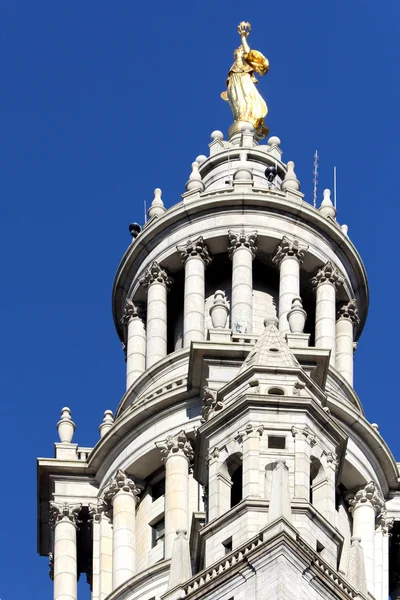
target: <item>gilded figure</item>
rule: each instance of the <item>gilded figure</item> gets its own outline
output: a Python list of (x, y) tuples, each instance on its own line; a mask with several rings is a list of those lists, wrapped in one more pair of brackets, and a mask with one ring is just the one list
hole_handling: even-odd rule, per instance
[(266, 103), (256, 88), (257, 80), (254, 74), (255, 72), (262, 76), (268, 72), (269, 68), (269, 61), (261, 52), (251, 49), (247, 39), (251, 29), (250, 23), (246, 22), (241, 22), (238, 27), (238, 32), (241, 39), (241, 44), (234, 52), (235, 61), (232, 66), (228, 74), (227, 83), (227, 90), (221, 94), (221, 98), (229, 102), (234, 118), (235, 122), (243, 121), (251, 123), (254, 127), (258, 138), (263, 138), (267, 135), (269, 130), (264, 124), (264, 119), (268, 111)]

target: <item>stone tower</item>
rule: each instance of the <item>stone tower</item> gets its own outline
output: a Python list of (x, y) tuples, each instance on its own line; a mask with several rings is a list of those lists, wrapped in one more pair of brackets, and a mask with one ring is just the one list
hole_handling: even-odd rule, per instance
[(302, 196), (292, 161), (283, 162), (281, 142), (275, 135), (262, 144), (252, 123), (235, 122), (226, 141), (221, 131), (212, 132), (208, 155), (197, 156), (180, 202), (166, 210), (157, 188), (145, 226), (131, 225), (133, 238), (118, 268), (112, 292), (115, 326), (126, 353), (126, 390), (114, 414), (108, 409), (100, 426), (100, 439), (94, 448), (81, 447), (73, 441), (75, 427), (68, 408), (62, 408), (54, 459), (38, 459), (39, 553), (49, 555), (55, 600), (76, 600), (78, 575), (86, 573), (93, 600), (147, 600), (340, 599), (400, 597), (398, 542), (400, 530), (399, 468), (375, 425), (368, 422), (353, 386), (353, 355), (367, 316), (368, 290), (365, 268), (343, 225), (339, 225), (328, 189), (318, 210)]

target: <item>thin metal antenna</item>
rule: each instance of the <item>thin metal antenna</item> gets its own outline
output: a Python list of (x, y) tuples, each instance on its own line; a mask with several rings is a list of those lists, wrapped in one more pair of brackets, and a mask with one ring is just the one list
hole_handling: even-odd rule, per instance
[(144, 223), (147, 223), (147, 210), (146, 201), (144, 201)]
[(336, 210), (337, 206), (337, 175), (336, 166), (334, 166), (334, 179), (333, 183), (334, 193), (334, 207)]
[(315, 209), (317, 205), (317, 193), (318, 179), (318, 175), (319, 157), (318, 152), (316, 149), (314, 156), (314, 160), (313, 181), (314, 186), (313, 191), (313, 205)]

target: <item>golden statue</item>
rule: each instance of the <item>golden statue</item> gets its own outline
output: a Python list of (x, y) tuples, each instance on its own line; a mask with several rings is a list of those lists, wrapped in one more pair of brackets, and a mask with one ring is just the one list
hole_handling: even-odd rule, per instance
[(251, 50), (247, 41), (247, 38), (251, 30), (250, 22), (241, 22), (238, 27), (238, 31), (241, 38), (241, 45), (234, 52), (235, 61), (229, 72), (227, 80), (227, 90), (221, 94), (222, 98), (229, 102), (234, 118), (235, 122), (243, 121), (251, 123), (254, 127), (258, 138), (263, 138), (267, 135), (269, 130), (264, 124), (264, 118), (268, 111), (267, 105), (255, 86), (257, 82), (254, 71), (263, 76), (269, 71), (269, 60), (256, 50)]

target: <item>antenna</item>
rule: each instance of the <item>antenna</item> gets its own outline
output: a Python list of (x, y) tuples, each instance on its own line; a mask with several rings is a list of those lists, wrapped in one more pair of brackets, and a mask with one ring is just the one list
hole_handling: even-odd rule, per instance
[(334, 166), (333, 177), (333, 183), (334, 201), (334, 207), (336, 210), (337, 206), (337, 175), (336, 166)]
[(319, 158), (318, 151), (316, 150), (314, 155), (314, 159), (313, 180), (314, 187), (313, 188), (313, 205), (315, 209), (317, 205), (317, 194), (318, 178), (318, 174)]
[(147, 210), (146, 201), (144, 201), (144, 223), (147, 223)]

